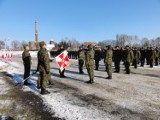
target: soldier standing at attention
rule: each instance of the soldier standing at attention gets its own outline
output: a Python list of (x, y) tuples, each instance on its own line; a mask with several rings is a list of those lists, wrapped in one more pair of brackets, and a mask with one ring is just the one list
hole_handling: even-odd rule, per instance
[(133, 59), (133, 53), (128, 45), (127, 44), (126, 49), (124, 57), (124, 60), (125, 64), (126, 74), (130, 74), (130, 65)]
[(99, 61), (101, 60), (102, 56), (101, 52), (101, 48), (97, 48), (95, 51), (95, 57), (94, 55), (95, 65), (96, 66), (95, 70), (98, 70), (99, 68)]
[(49, 79), (48, 79), (50, 76), (50, 62), (48, 53), (46, 49), (46, 45), (44, 41), (43, 41), (41, 42), (40, 43), (40, 50), (38, 54), (38, 62), (39, 66), (38, 69), (40, 70), (38, 70), (40, 73), (40, 79), (39, 77), (40, 81), (41, 93), (43, 95), (51, 93), (47, 91), (46, 88), (47, 84)]
[(87, 70), (87, 71), (89, 75), (90, 80), (88, 81), (86, 82), (90, 84), (91, 84), (95, 81), (93, 81), (94, 77), (94, 53), (93, 46), (92, 45), (88, 45), (88, 49), (86, 53), (85, 59), (85, 63)]
[(140, 57), (141, 67), (144, 67), (145, 60), (146, 52), (144, 48), (142, 47), (140, 50)]
[(27, 79), (30, 75), (31, 61), (31, 57), (29, 51), (30, 50), (29, 45), (24, 45), (24, 52), (22, 54), (22, 58), (24, 66), (24, 78), (25, 82), (24, 80), (24, 85), (31, 85), (28, 83), (28, 79)]
[(159, 51), (157, 47), (155, 50), (155, 66), (158, 66), (159, 62), (158, 64), (159, 60)]
[(83, 69), (84, 62), (85, 58), (85, 55), (84, 50), (82, 46), (79, 47), (78, 56), (78, 60), (79, 68), (79, 72), (80, 74), (84, 74)]
[(150, 53), (149, 60), (150, 58), (149, 64), (150, 62), (150, 67), (153, 68), (153, 64), (155, 59), (155, 52), (153, 47), (150, 47)]
[(105, 61), (106, 68), (108, 76), (106, 79), (112, 79), (112, 60), (113, 54), (112, 47), (109, 45), (108, 44), (107, 49)]
[(135, 68), (136, 69), (137, 69), (137, 65), (140, 57), (140, 54), (136, 47), (133, 49), (133, 56), (134, 54), (133, 60), (133, 64)]
[[(59, 69), (59, 73), (61, 78), (65, 78), (67, 76), (64, 75), (65, 69), (62, 71)], [(58, 49), (58, 54), (60, 54), (65, 50), (62, 44), (59, 50)]]
[(119, 46), (116, 46), (113, 52), (113, 56), (115, 65), (115, 72), (118, 73), (120, 72), (120, 63), (122, 56), (121, 50), (120, 50)]

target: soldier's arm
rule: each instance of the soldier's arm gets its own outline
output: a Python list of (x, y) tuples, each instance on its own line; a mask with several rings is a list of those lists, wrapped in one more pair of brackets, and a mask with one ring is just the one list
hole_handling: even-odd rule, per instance
[(43, 52), (43, 58), (45, 70), (46, 72), (50, 72), (49, 65), (48, 61), (47, 60), (48, 58), (46, 52)]

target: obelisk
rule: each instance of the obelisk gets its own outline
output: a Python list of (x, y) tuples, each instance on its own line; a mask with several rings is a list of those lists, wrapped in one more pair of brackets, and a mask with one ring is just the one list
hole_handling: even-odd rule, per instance
[(38, 41), (38, 24), (36, 20), (35, 22), (35, 43), (36, 49), (37, 51), (39, 46)]

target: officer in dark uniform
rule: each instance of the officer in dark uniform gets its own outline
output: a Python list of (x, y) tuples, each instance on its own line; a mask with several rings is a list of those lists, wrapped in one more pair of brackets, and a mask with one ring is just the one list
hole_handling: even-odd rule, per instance
[(155, 50), (155, 66), (158, 66), (159, 62), (158, 64), (159, 60), (159, 51), (157, 47)]
[(149, 57), (150, 61), (149, 61), (151, 69), (152, 67), (153, 69), (153, 65), (155, 58), (155, 52), (153, 47), (150, 47), (150, 53)]
[(151, 51), (149, 47), (147, 47), (146, 54), (146, 59), (147, 65), (150, 65), (150, 57)]
[(31, 85), (28, 83), (28, 79), (27, 79), (30, 75), (31, 61), (31, 57), (29, 51), (30, 50), (29, 45), (24, 45), (24, 52), (22, 54), (22, 58), (24, 66), (24, 78), (25, 82), (24, 80), (24, 85)]
[(115, 66), (115, 72), (118, 73), (120, 72), (120, 63), (122, 56), (121, 50), (120, 50), (119, 46), (116, 46), (114, 50), (113, 51), (113, 58)]
[(135, 48), (137, 47), (133, 48), (133, 56), (134, 54), (133, 59), (133, 64), (135, 68), (136, 69), (137, 69), (137, 65), (140, 57), (140, 54), (137, 48)]
[[(64, 74), (65, 70), (64, 68), (62, 72), (59, 68), (59, 73), (61, 78), (65, 78), (66, 76)], [(65, 50), (63, 46), (64, 45), (61, 45), (59, 50), (58, 51), (57, 50), (58, 54), (60, 54)]]
[(141, 67), (144, 67), (145, 60), (146, 52), (144, 48), (142, 47), (140, 50), (140, 57)]
[(95, 68), (96, 66), (95, 70), (98, 70), (99, 68), (99, 61), (101, 60), (102, 56), (101, 52), (101, 48), (96, 48), (95, 50), (95, 54), (94, 58), (95, 62)]

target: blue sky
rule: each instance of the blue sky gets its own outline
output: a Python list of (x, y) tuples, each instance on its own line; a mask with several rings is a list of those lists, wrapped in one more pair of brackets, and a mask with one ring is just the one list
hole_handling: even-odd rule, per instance
[(70, 38), (76, 38), (79, 42), (91, 41), (95, 41), (95, 42), (107, 39), (115, 39), (116, 33), (121, 34), (125, 33), (131, 35), (138, 35), (141, 39), (142, 37), (155, 38), (160, 36), (160, 0), (0, 0), (0, 39), (8, 38), (11, 40), (17, 40), (21, 41), (23, 40), (27, 41), (34, 40), (34, 23), (36, 19), (38, 21), (39, 31), (39, 39), (42, 40), (49, 41), (50, 39), (54, 39), (58, 42), (63, 38), (67, 37)]

